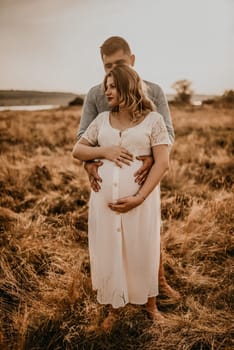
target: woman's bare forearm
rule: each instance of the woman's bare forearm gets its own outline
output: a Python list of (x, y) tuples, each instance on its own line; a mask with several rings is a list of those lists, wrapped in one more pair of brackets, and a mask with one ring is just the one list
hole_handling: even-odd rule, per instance
[(111, 145), (113, 146), (93, 146), (89, 144), (82, 142), (78, 141), (75, 146), (72, 153), (74, 157), (82, 161), (87, 161), (97, 159), (103, 159), (103, 158), (114, 162), (119, 166), (121, 167), (123, 162), (124, 163), (130, 165), (130, 161), (132, 161), (133, 157), (131, 153), (126, 149), (124, 147)]
[(93, 146), (85, 145), (78, 142), (77, 142), (73, 149), (72, 153), (73, 157), (82, 161), (94, 160), (95, 159), (100, 159), (104, 158), (104, 152), (103, 152), (105, 147)]
[(156, 159), (156, 160), (152, 166), (144, 183), (140, 188), (138, 192), (137, 191), (137, 195), (141, 196), (144, 200), (153, 190), (160, 182), (169, 168), (169, 162), (168, 151), (167, 149), (163, 149), (160, 153)]
[(137, 195), (141, 196), (145, 200), (148, 196), (153, 190), (160, 182), (169, 168), (170, 167), (165, 164), (158, 164), (157, 162), (157, 166), (155, 163), (152, 167), (148, 175), (146, 180), (142, 186), (137, 193)]

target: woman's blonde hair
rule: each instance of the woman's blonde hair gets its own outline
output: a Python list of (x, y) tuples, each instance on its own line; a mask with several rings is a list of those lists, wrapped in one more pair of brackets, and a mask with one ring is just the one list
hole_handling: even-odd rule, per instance
[(103, 84), (106, 91), (106, 86), (108, 77), (112, 77), (117, 91), (119, 95), (119, 101), (118, 105), (112, 108), (112, 112), (117, 113), (122, 109), (126, 109), (132, 114), (133, 122), (137, 122), (141, 118), (145, 116), (150, 112), (156, 109), (154, 104), (147, 96), (146, 90), (146, 86), (139, 76), (137, 72), (131, 67), (127, 65), (117, 65), (105, 76)]

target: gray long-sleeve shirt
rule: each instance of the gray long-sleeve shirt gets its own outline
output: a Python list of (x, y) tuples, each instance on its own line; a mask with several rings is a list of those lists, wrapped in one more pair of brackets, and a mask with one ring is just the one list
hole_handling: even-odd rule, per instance
[[(109, 110), (109, 106), (105, 95), (103, 90), (102, 83), (91, 88), (86, 96), (82, 112), (81, 118), (80, 125), (77, 135), (77, 139), (79, 139), (85, 131), (91, 122), (96, 118), (99, 113)], [(147, 88), (147, 94), (149, 98), (153, 101), (157, 109), (157, 112), (163, 116), (166, 127), (168, 131), (169, 137), (172, 144), (174, 141), (174, 131), (173, 127), (170, 113), (167, 101), (163, 91), (160, 86), (156, 84), (151, 82), (145, 81)]]

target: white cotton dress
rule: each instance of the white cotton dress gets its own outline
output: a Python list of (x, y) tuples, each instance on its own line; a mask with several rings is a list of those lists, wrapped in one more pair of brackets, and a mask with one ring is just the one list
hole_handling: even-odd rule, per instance
[(92, 285), (97, 292), (98, 302), (102, 304), (110, 304), (115, 308), (122, 307), (128, 303), (137, 304), (145, 304), (148, 298), (158, 295), (158, 273), (160, 257), (160, 186), (156, 187), (141, 205), (124, 214), (117, 214), (109, 209), (108, 203), (122, 197), (135, 194), (140, 186), (135, 182), (134, 174), (143, 163), (135, 158), (140, 155), (151, 155), (151, 147), (162, 144), (170, 144), (166, 127), (162, 116), (156, 112), (149, 113), (142, 122), (121, 132), (111, 126), (108, 111), (98, 115), (85, 132), (82, 137), (88, 140), (90, 144), (102, 146), (120, 145), (126, 148), (134, 155), (134, 160), (130, 166), (124, 164), (121, 169), (113, 162), (103, 159), (103, 165), (98, 169), (102, 180), (100, 192), (91, 191), (89, 207), (88, 230)]

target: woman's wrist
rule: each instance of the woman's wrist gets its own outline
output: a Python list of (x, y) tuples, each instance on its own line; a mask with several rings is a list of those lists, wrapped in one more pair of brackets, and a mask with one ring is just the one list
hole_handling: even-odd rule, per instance
[(142, 202), (147, 198), (139, 191), (133, 196), (141, 198), (142, 200)]
[(99, 146), (99, 154), (100, 158), (102, 158), (106, 159), (106, 155), (107, 147), (103, 146)]

